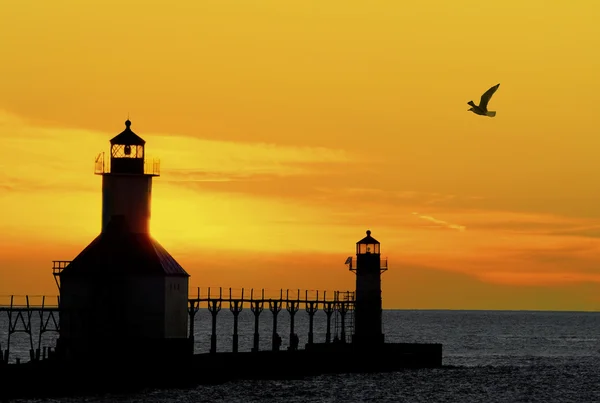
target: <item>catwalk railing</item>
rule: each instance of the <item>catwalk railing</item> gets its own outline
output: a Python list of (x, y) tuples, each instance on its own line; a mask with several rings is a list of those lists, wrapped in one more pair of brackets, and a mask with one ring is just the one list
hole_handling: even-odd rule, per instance
[[(29, 352), (30, 360), (37, 360), (46, 358), (46, 355), (51, 353), (51, 347), (42, 347), (42, 337), (47, 332), (59, 332), (58, 306), (59, 302), (59, 297), (49, 298), (45, 296), (9, 296), (7, 297), (0, 297), (0, 314), (4, 313), (7, 315), (6, 344), (6, 348), (4, 351), (0, 341), (0, 363), (5, 363), (9, 362), (10, 349), (12, 336), (16, 333), (23, 333), (28, 336)], [(17, 358), (17, 363), (21, 360)]]
[(323, 310), (326, 315), (326, 322), (325, 343), (332, 343), (331, 320), (339, 315), (343, 317), (336, 329), (334, 340), (344, 343), (348, 341), (348, 335), (345, 318), (348, 313), (353, 314), (355, 301), (353, 291), (334, 291), (329, 293), (322, 291), (279, 290), (275, 292), (262, 289), (260, 291), (240, 289), (207, 288), (203, 293), (201, 288), (197, 288), (197, 296), (189, 298), (189, 337), (194, 340), (195, 330), (195, 316), (201, 307), (205, 306), (211, 314), (211, 333), (210, 352), (214, 354), (217, 350), (217, 317), (225, 302), (233, 315), (232, 351), (237, 352), (239, 348), (238, 317), (244, 306), (249, 307), (254, 316), (253, 351), (258, 351), (260, 342), (259, 321), (260, 315), (266, 307), (272, 315), (271, 349), (275, 351), (280, 349), (282, 340), (278, 332), (278, 316), (283, 307), (289, 313), (289, 350), (298, 349), (299, 339), (295, 331), (295, 316), (302, 307), (309, 316), (308, 331), (308, 344), (314, 344), (314, 316), (319, 309)]
[[(350, 340), (352, 333), (353, 314), (355, 301), (353, 291), (281, 290), (212, 288), (198, 289), (188, 298), (189, 330), (188, 337), (193, 341), (197, 334), (195, 327), (201, 321), (196, 319), (196, 315), (202, 309), (207, 309), (210, 315), (210, 353), (217, 353), (217, 317), (222, 308), (229, 310), (233, 317), (232, 352), (239, 352), (239, 316), (243, 309), (249, 309), (252, 313), (254, 321), (252, 343), (252, 351), (258, 351), (260, 343), (259, 320), (261, 314), (265, 309), (271, 312), (272, 319), (270, 349), (279, 350), (282, 344), (282, 339), (278, 332), (279, 313), (284, 309), (289, 315), (289, 349), (299, 349), (299, 338), (296, 332), (296, 314), (303, 309), (308, 316), (308, 325), (307, 344), (315, 344), (315, 314), (319, 311), (324, 312), (326, 319), (324, 343), (338, 342), (344, 343)], [(0, 364), (9, 362), (12, 341), (15, 333), (26, 334), (30, 360), (38, 360), (46, 358), (54, 348), (42, 346), (43, 335), (49, 332), (60, 332), (60, 324), (58, 316), (59, 297), (33, 296), (0, 296), (0, 317), (6, 315), (5, 332), (0, 328), (0, 334), (5, 333), (6, 343), (4, 351), (0, 340)]]

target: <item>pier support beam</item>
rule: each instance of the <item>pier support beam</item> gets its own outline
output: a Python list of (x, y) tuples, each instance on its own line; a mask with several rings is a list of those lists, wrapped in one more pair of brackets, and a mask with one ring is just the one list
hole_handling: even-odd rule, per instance
[(298, 346), (298, 337), (295, 333), (295, 314), (299, 311), (300, 297), (300, 290), (298, 290), (297, 300), (295, 301), (289, 299), (289, 293), (286, 297), (286, 309), (290, 315), (290, 325), (289, 346), (289, 350), (297, 350)]
[(314, 335), (313, 331), (314, 327), (314, 316), (315, 314), (318, 310), (318, 293), (317, 296), (317, 301), (308, 301), (308, 298), (306, 298), (307, 302), (306, 303), (306, 312), (308, 313), (309, 317), (308, 343), (309, 344), (313, 344), (314, 340)]
[(232, 347), (232, 351), (237, 354), (238, 350), (238, 319), (239, 315), (243, 308), (243, 288), (242, 293), (241, 300), (231, 300), (231, 290), (230, 288), (230, 310), (233, 314), (234, 318), (233, 326)]
[(211, 336), (211, 340), (210, 353), (216, 353), (217, 349), (217, 330), (216, 332), (217, 316), (218, 313), (221, 309), (221, 299), (213, 299), (208, 301), (208, 308), (212, 316)]
[(277, 332), (277, 318), (282, 306), (282, 300), (269, 300), (269, 308), (272, 313), (273, 317), (272, 338), (272, 351), (278, 351), (280, 347), (281, 343), (281, 338)]
[(252, 351), (257, 352), (259, 351), (259, 317), (263, 310), (264, 304), (264, 290), (263, 288), (261, 300), (256, 301), (253, 297), (253, 290), (251, 290), (251, 310), (254, 315), (254, 329), (253, 346)]
[(325, 304), (323, 309), (326, 315), (326, 343), (330, 343), (331, 341), (331, 317), (335, 310), (333, 301), (327, 301), (323, 303)]

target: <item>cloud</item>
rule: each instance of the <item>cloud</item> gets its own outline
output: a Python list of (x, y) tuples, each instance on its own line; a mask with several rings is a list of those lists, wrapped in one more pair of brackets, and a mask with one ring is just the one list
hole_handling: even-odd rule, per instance
[(168, 178), (166, 182), (178, 185), (186, 186), (191, 183), (202, 182), (223, 182), (246, 181), (253, 181), (271, 178), (276, 175), (257, 174), (238, 172), (212, 171), (190, 170), (167, 170), (165, 176)]
[(538, 286), (555, 285), (578, 284), (584, 284), (589, 283), (600, 284), (600, 273), (584, 273), (563, 271), (561, 272), (553, 272), (547, 273), (536, 271), (510, 272), (495, 271), (483, 273), (478, 276), (482, 280), (496, 284), (519, 285), (533, 285)]
[[(146, 140), (146, 157), (161, 159), (162, 181), (181, 186), (196, 186), (198, 182), (215, 182), (270, 181), (291, 176), (305, 177), (330, 175), (360, 163), (363, 158), (341, 149), (260, 143), (251, 143), (209, 140), (172, 134), (139, 132), (133, 125), (133, 130)], [(118, 128), (114, 133), (68, 128), (36, 126), (19, 117), (0, 110), (0, 129), (2, 133), (3, 146), (0, 150), (0, 160), (9, 167), (8, 174), (0, 174), (0, 187), (6, 190), (28, 189), (33, 190), (46, 188), (60, 190), (77, 189), (83, 187), (90, 189), (96, 186), (92, 174), (93, 160), (99, 152), (108, 151), (108, 141), (123, 128)], [(222, 185), (215, 190), (223, 190)], [(282, 183), (278, 186), (290, 185)]]
[(20, 193), (43, 192), (49, 193), (62, 192), (89, 192), (98, 191), (99, 188), (97, 184), (89, 183), (82, 183), (74, 181), (65, 182), (52, 176), (49, 177), (41, 176), (37, 178), (19, 177), (13, 177), (1, 174), (0, 175), (0, 190), (2, 190), (13, 193)]
[[(389, 169), (391, 165), (366, 160), (373, 157), (357, 155), (340, 148), (304, 147), (288, 145), (236, 143), (140, 132), (147, 141), (149, 158), (155, 155), (161, 158), (162, 176), (155, 181), (152, 226), (166, 239), (195, 255), (204, 256), (203, 250), (225, 246), (242, 251), (256, 251), (269, 254), (275, 251), (326, 251), (351, 249), (367, 228), (372, 230), (394, 262), (394, 253), (416, 265), (431, 262), (442, 270), (463, 274), (487, 283), (533, 284), (586, 283), (597, 282), (600, 250), (593, 242), (600, 234), (600, 222), (587, 218), (575, 218), (564, 215), (507, 211), (508, 207), (492, 195), (481, 196), (451, 189), (446, 193), (430, 184), (420, 186), (416, 179), (412, 182)], [(93, 161), (99, 150), (108, 150), (108, 140), (117, 133), (27, 126), (26, 122), (8, 121), (4, 118), (0, 122), (5, 147), (0, 150), (0, 159), (10, 169), (0, 173), (0, 193), (11, 189), (0, 201), (4, 203), (3, 228), (21, 228), (21, 222), (37, 223), (30, 231), (42, 233), (47, 228), (49, 242), (55, 242), (56, 233), (72, 235), (74, 226), (79, 226), (78, 235), (96, 231), (101, 179), (93, 176)], [(461, 232), (461, 236), (448, 236), (449, 231), (425, 231), (421, 228), (442, 228)], [(98, 194), (73, 194), (73, 189), (87, 189)], [(17, 190), (32, 190), (31, 195), (15, 194)], [(23, 164), (23, 154), (32, 158)]]
[[(386, 280), (382, 283), (384, 290), (383, 297), (384, 305), (419, 309), (475, 309), (548, 310), (593, 310), (599, 308), (598, 301), (593, 301), (593, 297), (597, 295), (600, 288), (597, 283), (565, 283), (563, 277), (557, 276), (553, 282), (537, 281), (535, 276), (528, 277), (527, 275), (511, 277), (499, 272), (497, 276), (474, 276), (470, 273), (451, 272), (428, 262), (415, 263), (401, 259), (395, 264), (403, 269), (399, 272), (392, 267), (386, 274)], [(394, 283), (398, 284), (393, 292), (386, 292), (389, 286), (390, 291)]]
[(352, 154), (345, 150), (320, 147), (314, 147), (282, 145), (262, 143), (250, 143), (208, 140), (188, 137), (150, 133), (146, 135), (147, 146), (160, 150), (160, 159), (165, 161), (164, 170), (165, 174), (174, 173), (185, 173), (189, 175), (199, 172), (217, 172), (229, 174), (248, 173), (256, 174), (265, 173), (288, 174), (301, 174), (313, 170), (313, 164), (324, 164), (320, 168), (359, 161), (363, 158), (358, 155)]
[(537, 235), (563, 237), (579, 237), (600, 238), (600, 223), (597, 219), (566, 216), (556, 214), (513, 212), (514, 211), (492, 210), (488, 211), (482, 210), (470, 210), (464, 212), (464, 218), (468, 223), (470, 230), (479, 230), (503, 232), (507, 235), (521, 234), (524, 235)]
[(570, 227), (561, 229), (557, 229), (548, 233), (548, 235), (568, 236), (585, 237), (596, 238), (600, 238), (600, 225), (596, 225), (580, 226), (575, 225)]
[(430, 195), (432, 198), (426, 201), (425, 204), (431, 205), (436, 204), (443, 204), (451, 201), (457, 198), (457, 196), (452, 194), (446, 195), (435, 193), (434, 193)]
[(456, 230), (460, 231), (464, 231), (466, 230), (466, 226), (454, 224), (441, 220), (435, 218), (431, 216), (425, 215), (415, 212), (411, 213), (424, 220), (426, 220), (435, 224), (437, 225), (433, 226), (428, 226), (426, 227), (443, 228), (447, 228)]
[(231, 182), (277, 180), (288, 181), (297, 178), (304, 178), (308, 177), (316, 179), (330, 177), (338, 170), (343, 168), (356, 166), (356, 164), (351, 162), (337, 162), (325, 161), (303, 162), (288, 161), (286, 162), (280, 162), (272, 165), (262, 162), (255, 164), (250, 162), (244, 166), (231, 166), (226, 169), (222, 167), (214, 170), (210, 169), (199, 169), (195, 168), (183, 169), (165, 169), (162, 173), (167, 182), (184, 186), (189, 183), (200, 182)]

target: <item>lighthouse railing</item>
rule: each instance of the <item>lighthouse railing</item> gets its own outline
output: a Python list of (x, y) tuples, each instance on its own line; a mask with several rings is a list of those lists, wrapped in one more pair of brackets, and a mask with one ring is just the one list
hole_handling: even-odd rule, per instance
[(147, 160), (145, 161), (144, 172), (145, 174), (150, 175), (159, 176), (160, 174), (160, 160), (158, 159)]
[(386, 257), (385, 259), (381, 259), (380, 266), (380, 270), (383, 272), (388, 270), (388, 260)]
[[(94, 162), (94, 174), (99, 175), (111, 173), (110, 159), (105, 158), (105, 153), (99, 153)], [(147, 158), (144, 162), (144, 175), (160, 176), (160, 159), (151, 159)]]
[(98, 175), (107, 172), (105, 165), (105, 163), (104, 152), (102, 152), (96, 157), (94, 165), (94, 173)]
[[(350, 272), (351, 271), (356, 272), (357, 268), (353, 257), (348, 257), (345, 262), (345, 265), (347, 265)], [(383, 272), (388, 270), (388, 258), (382, 258), (380, 262), (380, 271)]]

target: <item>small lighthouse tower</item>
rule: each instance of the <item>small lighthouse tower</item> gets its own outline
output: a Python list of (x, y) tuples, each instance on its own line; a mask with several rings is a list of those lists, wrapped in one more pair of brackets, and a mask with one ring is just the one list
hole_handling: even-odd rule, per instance
[(382, 308), (381, 285), (381, 273), (387, 270), (387, 260), (382, 266), (380, 251), (380, 243), (371, 236), (371, 230), (366, 230), (366, 237), (356, 243), (356, 267), (352, 267), (352, 261), (349, 257), (350, 270), (356, 272), (356, 278), (354, 326), (353, 344), (362, 347), (379, 345), (384, 343), (384, 335), (382, 331)]
[(152, 179), (159, 176), (159, 164), (145, 159), (145, 141), (131, 130), (131, 122), (127, 119), (125, 130), (111, 140), (110, 161), (105, 161), (102, 153), (96, 160), (95, 173), (102, 176), (102, 221), (100, 234), (60, 272), (60, 330), (56, 353), (65, 360), (130, 361), (143, 362), (149, 359), (156, 363), (162, 359), (175, 360), (191, 356), (192, 348), (187, 333), (188, 274), (176, 261), (149, 233), (149, 224), (151, 207)]

